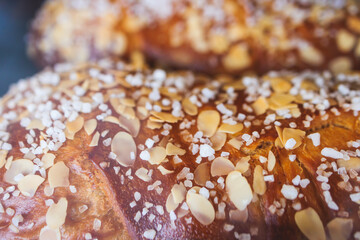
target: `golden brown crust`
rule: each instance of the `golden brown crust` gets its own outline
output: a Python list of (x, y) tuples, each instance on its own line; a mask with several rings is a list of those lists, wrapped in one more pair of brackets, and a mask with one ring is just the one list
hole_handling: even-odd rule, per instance
[(128, 56), (134, 51), (142, 51), (147, 58), (168, 66), (196, 70), (208, 73), (242, 73), (250, 71), (260, 74), (273, 70), (281, 70), (285, 69), (300, 70), (308, 69), (323, 70), (329, 69), (337, 72), (358, 69), (360, 52), (358, 2), (349, 0), (337, 1), (323, 1), (266, 1), (229, 0), (200, 2), (196, 1), (142, 1), (120, 0), (115, 1), (97, 0), (90, 3), (83, 1), (51, 0), (46, 3), (33, 23), (30, 36), (29, 49), (30, 55), (44, 65), (65, 61), (75, 62), (98, 59), (111, 56), (120, 57)]
[[(91, 238), (178, 239), (274, 239), (302, 239), (306, 236), (311, 239), (325, 239), (325, 234), (337, 240), (339, 236), (355, 238), (359, 235), (360, 225), (358, 213), (359, 203), (360, 136), (358, 112), (360, 108), (359, 73), (332, 75), (327, 72), (320, 73), (308, 72), (298, 73), (274, 72), (261, 77), (251, 76), (235, 79), (225, 76), (210, 78), (188, 72), (166, 72), (160, 69), (136, 71), (129, 65), (104, 60), (98, 64), (90, 64), (74, 67), (70, 65), (58, 65), (14, 86), (1, 101), (1, 134), (0, 171), (2, 192), (0, 202), (3, 208), (0, 236), (4, 238), (38, 238), (42, 228), (52, 233), (59, 231), (63, 239)], [(33, 187), (34, 179), (24, 182), (22, 177), (35, 178), (34, 174), (45, 179), (37, 189)], [(29, 163), (32, 167), (30, 173), (23, 170)], [(55, 154), (54, 163), (48, 161), (50, 154)], [(83, 204), (89, 208), (83, 213), (79, 212)], [(33, 197), (23, 196), (33, 191), (37, 192)], [(48, 189), (49, 183), (55, 188), (53, 193)]]

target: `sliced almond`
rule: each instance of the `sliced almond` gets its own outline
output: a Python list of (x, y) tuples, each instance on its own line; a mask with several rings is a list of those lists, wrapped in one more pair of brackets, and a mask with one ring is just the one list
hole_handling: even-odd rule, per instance
[(350, 157), (350, 159), (349, 160), (345, 160), (341, 159), (337, 160), (337, 163), (338, 167), (345, 167), (345, 169), (349, 171), (349, 170), (353, 170), (358, 171), (360, 170), (360, 158), (356, 157)]
[(287, 146), (286, 144), (289, 139), (294, 139), (296, 142), (296, 144), (290, 148), (288, 149), (294, 149), (298, 147), (302, 144), (303, 139), (305, 136), (306, 132), (298, 129), (288, 128), (284, 128), (283, 131), (282, 136), (283, 134), (283, 143), (285, 147)]
[(118, 132), (114, 137), (111, 144), (111, 151), (116, 154), (116, 158), (117, 162), (123, 166), (128, 167), (133, 165), (135, 161), (136, 152), (137, 150), (135, 142), (132, 136), (129, 134), (125, 132)]
[(186, 193), (186, 189), (182, 182), (181, 184), (176, 184), (172, 187), (171, 191), (173, 198), (175, 204), (179, 204), (183, 202), (185, 198)]
[(37, 129), (41, 131), (45, 129), (45, 127), (42, 122), (42, 121), (38, 119), (35, 119), (31, 121), (26, 128), (28, 130), (33, 129)]
[(152, 111), (151, 114), (157, 118), (165, 122), (172, 123), (176, 123), (176, 122), (180, 120), (178, 119), (180, 118), (176, 117), (170, 113), (160, 112)]
[(68, 202), (66, 198), (60, 198), (60, 199), (55, 205), (55, 203), (50, 206), (46, 214), (46, 222), (49, 227), (53, 229), (57, 229), (62, 226), (65, 222), (65, 220), (67, 213)]
[(49, 169), (48, 168), (54, 165), (54, 161), (56, 157), (54, 154), (50, 153), (46, 153), (42, 156), (41, 160), (43, 164), (43, 166), (41, 166), (45, 169)]
[(233, 138), (229, 140), (228, 143), (229, 144), (233, 147), (238, 150), (240, 150), (241, 145), (242, 147), (243, 142), (236, 138)]
[(215, 110), (206, 110), (201, 112), (200, 112), (199, 116), (198, 114), (197, 125), (198, 129), (203, 132), (204, 136), (208, 137), (212, 137), (215, 133), (217, 129), (220, 122), (220, 113)]
[(119, 119), (113, 116), (108, 116), (106, 117), (105, 117), (103, 121), (106, 122), (117, 124), (119, 124), (120, 123)]
[(186, 202), (192, 214), (200, 223), (204, 225), (208, 225), (212, 223), (214, 221), (215, 217), (215, 211), (213, 206), (210, 201), (201, 195), (197, 193), (192, 192), (188, 191), (186, 198)]
[(43, 183), (45, 179), (38, 175), (27, 175), (18, 182), (18, 187), (20, 191), (24, 196), (33, 197), (35, 194), (39, 186)]
[(352, 219), (340, 218), (334, 218), (334, 219), (330, 221), (327, 225), (327, 227), (330, 237), (331, 240), (345, 240), (350, 239), (350, 236), (353, 230), (353, 221)]
[(48, 176), (49, 184), (51, 188), (62, 187), (68, 187), (70, 183), (69, 182), (69, 168), (65, 165), (63, 161), (59, 161), (50, 168), (49, 171)]
[(213, 177), (218, 176), (226, 175), (236, 169), (233, 163), (229, 160), (223, 157), (218, 157), (214, 159), (211, 164), (211, 174)]
[(98, 144), (100, 137), (100, 133), (97, 131), (93, 136), (91, 141), (89, 145), (91, 147), (99, 146), (98, 145)]
[(224, 123), (219, 127), (218, 132), (222, 132), (231, 134), (235, 134), (239, 132), (243, 129), (243, 125), (242, 123), (238, 123), (234, 125), (231, 125), (229, 124)]
[(5, 165), (6, 161), (6, 156), (7, 158), (8, 151), (4, 150), (0, 150), (0, 168), (1, 168)]
[(198, 165), (194, 172), (194, 179), (195, 183), (201, 186), (205, 186), (206, 182), (210, 180), (210, 168), (209, 163), (203, 163), (199, 165)]
[(269, 107), (269, 105), (267, 101), (264, 97), (260, 97), (251, 105), (253, 109), (254, 110), (256, 115), (260, 115), (265, 113)]
[(166, 149), (164, 147), (156, 146), (158, 147), (154, 147), (148, 150), (150, 154), (150, 157), (149, 162), (152, 164), (159, 164), (165, 160), (166, 156)]
[(252, 191), (250, 186), (245, 177), (243, 177), (241, 173), (237, 171), (232, 171), (234, 172), (229, 173), (226, 179), (226, 190), (229, 197), (233, 204), (240, 210), (244, 210), (251, 201), (253, 197)]
[(174, 197), (173, 197), (172, 193), (170, 193), (166, 201), (166, 206), (165, 204), (167, 212), (169, 212), (173, 211), (178, 207), (179, 203), (175, 203)]
[(19, 160), (12, 161), (10, 168), (5, 172), (4, 177), (4, 181), (8, 182), (9, 183), (14, 184), (18, 183), (13, 179), (20, 174), (24, 175), (25, 176), (32, 173), (34, 168), (34, 165), (32, 161), (25, 159), (17, 159)]
[(169, 170), (160, 165), (159, 167), (158, 165), (158, 170), (163, 174), (161, 175), (165, 175), (170, 174), (175, 172), (173, 170)]
[(276, 163), (276, 159), (274, 154), (271, 150), (270, 152), (269, 150), (268, 159), (267, 165), (268, 171), (272, 171), (274, 168)]
[(254, 170), (254, 175), (253, 186), (254, 192), (260, 195), (262, 195), (265, 193), (266, 189), (266, 184), (264, 180), (263, 172), (263, 168), (259, 165), (257, 165)]
[(217, 151), (221, 150), (224, 145), (226, 141), (227, 137), (226, 133), (217, 131), (210, 139), (212, 146), (215, 151)]
[(321, 220), (319, 216), (315, 210), (310, 207), (303, 210), (301, 210), (295, 213), (295, 221), (298, 227), (301, 231), (308, 239), (313, 240), (326, 240), (326, 237), (324, 228)]
[(74, 134), (81, 130), (84, 125), (84, 118), (82, 116), (78, 116), (75, 120), (71, 122), (67, 122), (66, 125), (67, 130), (70, 134)]
[(60, 240), (61, 238), (59, 229), (54, 229), (50, 228), (47, 226), (43, 227), (40, 232), (39, 240)]
[(228, 54), (226, 54), (222, 61), (224, 66), (227, 70), (233, 71), (240, 70), (244, 69), (250, 66), (252, 61), (250, 56), (248, 50), (247, 46), (243, 44), (239, 44), (234, 46), (230, 49)]
[(182, 100), (182, 105), (184, 109), (184, 110), (188, 115), (192, 116), (196, 116), (198, 113), (198, 107), (194, 104), (191, 102), (189, 98), (184, 98), (183, 102)]
[(344, 52), (348, 52), (352, 50), (355, 44), (356, 40), (355, 36), (351, 33), (348, 31), (344, 29), (340, 29), (336, 36), (337, 45), (340, 51)]
[(240, 173), (244, 173), (248, 170), (250, 166), (249, 162), (250, 158), (250, 156), (246, 156), (248, 157), (242, 157), (236, 164), (235, 170), (239, 171)]
[(138, 135), (140, 128), (141, 124), (139, 119), (135, 117), (134, 119), (130, 119), (120, 116), (119, 117), (119, 126), (129, 131), (132, 136), (135, 137)]
[(288, 81), (282, 78), (274, 78), (270, 80), (271, 86), (275, 92), (280, 93), (285, 93), (289, 92), (292, 87), (292, 84)]
[(168, 143), (166, 146), (166, 155), (184, 155), (186, 152), (187, 151), (183, 149), (178, 147), (175, 145), (171, 143)]
[(299, 49), (300, 57), (304, 62), (308, 64), (313, 66), (317, 66), (321, 65), (324, 61), (324, 58), (320, 50), (317, 49), (310, 45), (309, 45)]
[(91, 135), (95, 130), (97, 126), (97, 120), (95, 119), (89, 119), (91, 120), (87, 120), (84, 124), (84, 129), (88, 135)]

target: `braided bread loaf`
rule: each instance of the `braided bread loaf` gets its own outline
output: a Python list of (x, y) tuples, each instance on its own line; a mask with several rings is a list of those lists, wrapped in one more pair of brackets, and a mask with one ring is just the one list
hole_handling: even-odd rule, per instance
[(112, 56), (128, 56), (135, 52), (135, 58), (139, 59), (138, 52), (143, 52), (147, 59), (152, 59), (165, 65), (201, 71), (208, 73), (242, 73), (246, 71), (252, 71), (258, 74), (273, 70), (291, 69), (296, 70), (312, 69), (321, 70), (329, 69), (335, 72), (359, 69), (360, 41), (358, 37), (360, 33), (359, 2), (350, 0), (318, 0), (314, 1), (290, 0), (265, 1), (233, 0), (180, 1), (166, 0), (151, 1), (119, 0), (72, 1), (68, 0), (48, 0), (33, 23), (29, 41), (29, 54), (44, 65), (65, 61), (78, 62)]
[(79, 66), (57, 65), (15, 85), (1, 100), (0, 201), (0, 239), (119, 239), (305, 239), (337, 239), (360, 238), (359, 210), (360, 192), (358, 171), (360, 167), (360, 133), (359, 122), (360, 98), (359, 73), (332, 75), (328, 72), (303, 72), (298, 74), (287, 72), (272, 72), (261, 77), (251, 76), (236, 79), (226, 76), (210, 78), (188, 72), (166, 72), (160, 69), (135, 71), (132, 65), (103, 60), (96, 64), (87, 64)]

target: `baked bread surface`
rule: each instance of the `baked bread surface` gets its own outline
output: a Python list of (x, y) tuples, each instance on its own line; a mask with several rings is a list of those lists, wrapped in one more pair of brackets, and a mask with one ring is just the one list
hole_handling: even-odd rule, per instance
[(98, 63), (73, 66), (69, 64), (57, 65), (15, 85), (1, 100), (1, 195), (1, 222), (0, 237), (8, 239), (146, 239), (307, 239), (345, 239), (357, 237), (360, 226), (358, 212), (359, 194), (359, 121), (358, 112), (360, 108), (359, 73), (332, 75), (328, 72), (274, 72), (261, 76), (247, 76), (237, 80), (223, 74), (212, 78), (187, 72), (143, 69), (139, 70), (125, 63), (103, 60)]
[(143, 54), (147, 60), (167, 66), (212, 73), (236, 73), (253, 72), (260, 74), (273, 70), (291, 69), (296, 70), (330, 70), (334, 72), (342, 72), (359, 68), (360, 45), (359, 38), (360, 30), (359, 5), (358, 1), (345, 0), (293, 1), (277, 1), (219, 0), (193, 1), (185, 0), (179, 1), (167, 0), (155, 1), (113, 0), (78, 1), (62, 0), (48, 0), (33, 21), (29, 37), (29, 54), (42, 65), (52, 65), (59, 62), (80, 62), (113, 56), (118, 57), (139, 58), (139, 53)]

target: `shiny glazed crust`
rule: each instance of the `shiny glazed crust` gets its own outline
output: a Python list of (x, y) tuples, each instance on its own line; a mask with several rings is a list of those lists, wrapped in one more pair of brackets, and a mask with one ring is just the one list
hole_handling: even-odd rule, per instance
[(272, 70), (281, 70), (285, 69), (300, 70), (308, 69), (323, 70), (329, 69), (335, 72), (346, 71), (359, 68), (360, 44), (359, 40), (360, 26), (358, 3), (350, 0), (334, 1), (250, 1), (246, 0), (196, 1), (175, 1), (171, 0), (151, 1), (115, 0), (117, 1), (101, 0), (90, 1), (49, 0), (44, 5), (33, 23), (29, 39), (29, 54), (41, 64), (46, 65), (64, 61), (78, 62), (112, 56), (119, 57), (128, 57), (131, 53), (140, 51), (149, 59), (154, 60), (168, 66), (194, 70), (210, 73), (242, 73), (250, 71), (260, 74)]
[[(72, 65), (57, 65), (15, 85), (1, 100), (1, 123), (0, 181), (1, 238), (14, 239), (53, 239), (137, 239), (299, 239), (354, 238), (359, 236), (360, 226), (358, 213), (360, 196), (358, 171), (360, 167), (360, 137), (358, 112), (360, 108), (359, 73), (332, 75), (328, 72), (273, 72), (263, 76), (248, 76), (238, 80), (223, 75), (211, 78), (189, 72), (166, 72), (162, 69), (135, 71), (131, 65), (104, 60), (96, 64)], [(35, 184), (41, 178), (43, 182)]]

